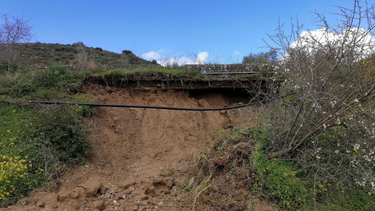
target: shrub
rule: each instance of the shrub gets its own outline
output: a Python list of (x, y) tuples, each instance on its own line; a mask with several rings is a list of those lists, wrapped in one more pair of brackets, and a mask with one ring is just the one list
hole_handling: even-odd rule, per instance
[(35, 164), (36, 169), (41, 168), (45, 169), (46, 174), (50, 180), (59, 174), (59, 168), (66, 164), (70, 165), (81, 164), (84, 162), (84, 158), (91, 147), (91, 143), (87, 139), (87, 133), (83, 128), (81, 123), (82, 107), (76, 106), (59, 105), (46, 108), (37, 118), (33, 119), (33, 127), (26, 127), (23, 139), (27, 141), (27, 148), (24, 150), (26, 154), (33, 154), (32, 160)]
[[(6, 204), (19, 197), (22, 197), (27, 191), (37, 187), (40, 185), (40, 180), (38, 180), (28, 171), (32, 166), (31, 161), (27, 162), (27, 155), (23, 160), (20, 156), (11, 157), (4, 155), (0, 157), (0, 204)], [(43, 173), (43, 169), (37, 171), (38, 175)]]
[(48, 69), (47, 70), (39, 71), (34, 79), (34, 83), (38, 86), (48, 88), (55, 87), (59, 81), (60, 80), (59, 75), (60, 74), (59, 71), (56, 71)]
[(257, 181), (253, 188), (254, 191), (258, 191), (262, 195), (269, 198), (278, 199), (280, 207), (290, 210), (296, 209), (306, 201), (312, 200), (312, 194), (310, 193), (305, 185), (306, 183), (297, 175), (298, 169), (290, 163), (274, 159), (268, 160), (262, 151), (262, 146), (265, 136), (257, 131), (255, 131), (255, 136), (257, 143), (256, 150), (250, 158), (253, 164), (252, 168), (255, 172), (257, 176)]
[[(276, 158), (291, 161), (296, 167), (300, 168), (306, 180), (310, 182), (310, 186), (316, 202), (324, 202), (325, 191), (341, 183), (342, 189), (361, 189), (366, 193), (374, 194), (375, 186), (374, 169), (374, 147), (375, 127), (374, 123), (375, 81), (374, 61), (369, 52), (363, 49), (374, 49), (374, 43), (366, 41), (374, 30), (375, 23), (360, 20), (364, 17), (374, 18), (374, 14), (369, 12), (375, 5), (362, 5), (356, 0), (354, 9), (340, 8), (346, 20), (333, 27), (326, 22), (323, 16), (317, 14), (325, 28), (313, 32), (303, 33), (300, 37), (298, 30), (301, 26), (296, 26), (290, 36), (286, 36), (280, 26), (276, 35), (271, 38), (278, 46), (283, 57), (280, 63), (280, 75), (286, 80), (282, 83), (279, 91), (283, 94), (291, 91), (296, 93), (293, 97), (283, 99), (279, 102), (271, 102), (264, 111), (263, 120), (259, 128), (271, 134), (263, 140), (263, 152), (269, 160)], [(292, 38), (299, 38), (291, 43)]]
[(22, 82), (13, 86), (10, 92), (10, 94), (17, 97), (21, 97), (25, 95), (27, 95), (34, 92), (36, 89), (36, 88), (32, 83), (28, 82)]
[(15, 71), (19, 69), (20, 67), (20, 65), (19, 64), (7, 61), (0, 63), (0, 72), (11, 71)]
[(84, 113), (84, 108), (79, 106), (69, 106), (65, 105), (53, 106), (41, 106), (36, 109), (27, 107), (1, 103), (0, 108), (0, 122), (7, 127), (0, 127), (0, 207), (8, 206), (16, 201), (30, 190), (38, 187), (46, 181), (54, 181), (63, 171), (67, 165), (82, 164), (91, 144), (87, 139), (87, 133), (83, 128), (81, 122), (81, 118)]

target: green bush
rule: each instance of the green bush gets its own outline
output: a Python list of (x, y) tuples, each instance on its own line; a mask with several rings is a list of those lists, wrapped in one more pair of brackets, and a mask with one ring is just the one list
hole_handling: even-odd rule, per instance
[(81, 123), (82, 109), (78, 106), (59, 105), (59, 106), (50, 107), (41, 113), (39, 118), (34, 119), (34, 126), (26, 128), (26, 132), (24, 137), (31, 146), (28, 150), (35, 151), (35, 158), (39, 159), (38, 163), (42, 163), (42, 167), (44, 164), (44, 157), (54, 158), (54, 161), (69, 164), (81, 164), (84, 162), (84, 158), (87, 152), (91, 147), (91, 143), (86, 139), (87, 134)]
[(56, 71), (48, 69), (49, 70), (44, 70), (37, 73), (36, 77), (34, 79), (34, 83), (39, 87), (51, 88), (56, 86), (60, 79), (59, 75), (59, 71)]
[(35, 97), (38, 99), (44, 99), (51, 100), (55, 98), (58, 94), (56, 91), (57, 90), (50, 90), (40, 89), (35, 92)]
[(276, 199), (279, 203), (280, 207), (289, 209), (290, 210), (296, 210), (300, 205), (305, 203), (305, 202), (313, 199), (312, 195), (306, 187), (306, 183), (300, 178), (299, 179), (297, 172), (299, 170), (290, 163), (274, 159), (267, 159), (262, 151), (262, 139), (264, 139), (266, 135), (257, 131), (254, 132), (257, 143), (256, 149), (251, 158), (253, 165), (253, 169), (257, 176), (257, 181), (253, 189), (255, 191), (266, 197)]
[(0, 63), (0, 72), (11, 71), (15, 71), (19, 69), (20, 67), (20, 65), (16, 63), (10, 62), (5, 61), (5, 62)]
[(41, 181), (36, 176), (42, 176), (43, 172), (43, 169), (40, 169), (35, 172), (29, 172), (32, 166), (31, 161), (27, 162), (28, 156), (22, 158), (18, 156), (12, 157), (4, 155), (0, 157), (0, 207), (15, 200), (19, 197), (23, 197), (26, 191), (30, 190), (39, 186)]
[(10, 89), (10, 94), (17, 97), (21, 97), (25, 95), (27, 95), (34, 92), (36, 89), (36, 88), (32, 83), (28, 82), (22, 82), (13, 86), (11, 90)]
[(44, 182), (44, 178), (43, 170), (41, 169), (34, 168), (35, 164), (31, 159), (34, 155), (34, 153), (25, 154), (24, 150), (26, 143), (22, 137), (25, 132), (23, 129), (26, 125), (31, 126), (32, 124), (30, 120), (37, 117), (38, 110), (4, 103), (0, 103), (0, 184), (0, 207), (2, 207), (10, 205), (25, 195), (31, 190), (40, 186)]
[(84, 108), (80, 106), (55, 105), (43, 106), (37, 109), (3, 103), (0, 103), (0, 124), (6, 127), (0, 127), (0, 207), (9, 206), (23, 196), (27, 194), (28, 191), (41, 186), (44, 182), (56, 179), (68, 165), (82, 164), (87, 153), (91, 147), (91, 143), (87, 139), (87, 132), (83, 129), (81, 118), (84, 113)]
[(67, 71), (67, 68), (65, 64), (58, 64), (51, 62), (49, 63), (49, 67), (48, 69), (56, 74), (56, 72), (59, 76), (59, 74), (61, 75), (65, 75)]
[(325, 200), (319, 202), (315, 201), (312, 201), (303, 205), (299, 211), (309, 211), (313, 210), (322, 211), (369, 211), (374, 210), (375, 206), (375, 195), (369, 194), (365, 191), (354, 187), (349, 190), (342, 190), (336, 187), (328, 190), (328, 191), (325, 195)]

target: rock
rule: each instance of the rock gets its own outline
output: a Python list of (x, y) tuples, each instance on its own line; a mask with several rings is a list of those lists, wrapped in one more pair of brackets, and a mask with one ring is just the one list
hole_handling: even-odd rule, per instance
[(174, 169), (165, 168), (167, 169), (162, 169), (159, 174), (159, 175), (164, 177), (173, 175), (174, 173)]
[(134, 211), (138, 210), (139, 206), (135, 204), (128, 204), (130, 205), (125, 205), (120, 207), (120, 210), (133, 211)]
[(71, 193), (70, 194), (70, 198), (73, 199), (77, 199), (84, 191), (82, 187), (76, 187), (78, 188), (73, 189)]
[(93, 204), (93, 208), (96, 209), (100, 210), (101, 211), (105, 209), (104, 201), (94, 201)]
[(147, 187), (144, 193), (147, 195), (151, 195), (149, 196), (153, 197), (155, 196), (155, 190), (148, 187), (148, 189)]
[(95, 181), (89, 181), (83, 184), (77, 186), (80, 187), (81, 187), (85, 189), (86, 195), (87, 196), (96, 196), (100, 189), (102, 184), (101, 182), (97, 181), (93, 180)]
[(118, 188), (120, 191), (128, 189), (130, 187), (135, 185), (135, 182), (130, 182), (124, 181), (126, 182), (122, 182), (118, 184)]
[(147, 206), (148, 205), (148, 201), (141, 201), (140, 204), (142, 206)]
[(37, 204), (38, 207), (45, 207), (45, 202), (43, 201), (39, 201)]
[(176, 197), (177, 195), (177, 191), (173, 191), (170, 195), (173, 197)]
[(77, 199), (79, 196), (80, 195), (76, 192), (72, 192), (70, 195), (71, 199)]
[(106, 185), (102, 184), (100, 188), (100, 192), (101, 194), (105, 194), (108, 189), (108, 187)]
[(57, 195), (58, 195), (58, 201), (62, 202), (68, 200), (66, 199), (70, 198), (70, 192), (67, 190), (62, 190), (60, 191), (59, 191)]

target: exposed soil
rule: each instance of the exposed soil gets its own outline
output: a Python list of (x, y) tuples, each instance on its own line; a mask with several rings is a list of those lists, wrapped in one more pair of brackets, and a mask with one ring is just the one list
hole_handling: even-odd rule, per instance
[[(79, 166), (67, 171), (58, 181), (58, 186), (53, 192), (43, 189), (35, 190), (29, 198), (19, 201), (18, 205), (6, 208), (0, 210), (120, 210), (246, 210), (250, 200), (255, 204), (255, 210), (278, 210), (269, 203), (258, 199), (250, 198), (248, 191), (254, 181), (254, 177), (249, 169), (240, 168), (248, 163), (246, 157), (250, 155), (253, 148), (253, 143), (248, 140), (245, 144), (217, 157), (209, 157), (209, 153), (202, 154), (203, 149), (216, 148), (213, 138), (223, 131), (229, 131), (243, 120), (247, 120), (256, 114), (256, 108), (251, 107), (236, 110), (200, 112), (129, 108), (103, 108), (98, 109), (96, 117), (85, 119), (86, 127), (92, 132), (89, 137), (93, 144), (92, 156), (83, 166)], [(81, 92), (91, 94), (96, 103), (145, 105), (198, 108), (224, 107), (236, 104), (249, 102), (249, 98), (245, 96), (227, 92), (193, 92), (170, 90), (162, 90), (162, 86), (145, 89), (129, 87), (109, 87), (90, 83), (86, 83), (82, 88)], [(178, 185), (187, 183), (194, 177), (198, 180), (191, 191), (182, 190)], [(234, 139), (233, 144), (245, 140)], [(200, 162), (202, 171), (196, 168)]]

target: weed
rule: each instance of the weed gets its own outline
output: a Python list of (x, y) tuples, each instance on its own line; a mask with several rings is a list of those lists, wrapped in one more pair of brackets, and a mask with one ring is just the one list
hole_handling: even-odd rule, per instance
[(255, 206), (253, 202), (249, 202), (249, 205), (248, 203), (246, 211), (255, 211)]
[(251, 158), (250, 158), (253, 163), (253, 168), (257, 175), (257, 182), (253, 189), (256, 192), (260, 193), (265, 196), (278, 199), (282, 208), (286, 208), (290, 210), (296, 209), (296, 208), (307, 200), (312, 200), (312, 196), (307, 189), (304, 181), (297, 177), (298, 170), (289, 163), (275, 159), (268, 160), (262, 152), (262, 139), (258, 139), (262, 137), (264, 138), (264, 134), (255, 132), (255, 137), (257, 137), (258, 145), (257, 143), (256, 149)]
[(374, 210), (375, 206), (375, 196), (366, 192), (366, 191), (356, 188), (344, 191), (337, 187), (332, 187), (334, 188), (329, 189), (325, 195), (325, 200), (317, 201), (311, 200), (313, 201), (308, 201), (298, 210), (303, 211), (317, 210), (322, 211), (355, 211), (370, 210)]
[(189, 192), (191, 190), (192, 186), (193, 185), (195, 181), (195, 177), (193, 177), (189, 180), (190, 181), (186, 183), (185, 181), (185, 185), (183, 182), (184, 187), (183, 188), (184, 191)]
[(38, 72), (34, 80), (34, 83), (39, 87), (43, 87), (48, 88), (55, 87), (59, 81), (59, 73), (58, 71), (50, 70), (44, 70)]
[(36, 88), (32, 83), (28, 82), (22, 82), (13, 86), (11, 90), (10, 89), (10, 94), (17, 97), (21, 97), (25, 95), (28, 95), (32, 93), (36, 90)]
[(0, 124), (7, 127), (0, 127), (0, 206), (7, 206), (14, 202), (20, 197), (32, 189), (40, 186), (47, 180), (52, 181), (65, 169), (67, 164), (81, 164), (88, 149), (92, 146), (86, 139), (86, 133), (83, 129), (80, 120), (83, 114), (82, 107), (61, 105), (59, 106), (46, 106), (36, 109), (1, 103), (0, 110)]
[(22, 67), (19, 64), (12, 62), (5, 61), (5, 62), (0, 63), (0, 73), (3, 72), (7, 72), (5, 71), (12, 72), (19, 70)]

